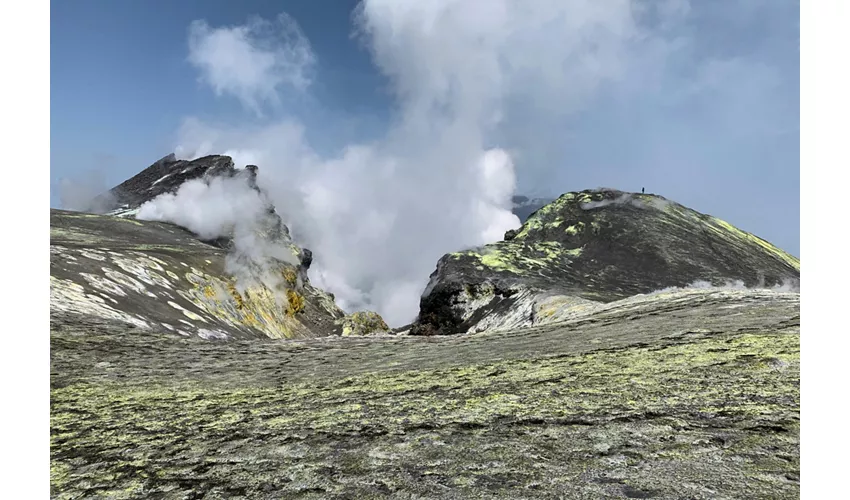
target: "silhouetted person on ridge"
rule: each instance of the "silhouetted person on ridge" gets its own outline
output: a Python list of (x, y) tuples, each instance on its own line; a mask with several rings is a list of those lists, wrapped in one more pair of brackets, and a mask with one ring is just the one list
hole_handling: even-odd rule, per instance
[(642, 187), (642, 194), (646, 193), (645, 192), (645, 188), (643, 187)]

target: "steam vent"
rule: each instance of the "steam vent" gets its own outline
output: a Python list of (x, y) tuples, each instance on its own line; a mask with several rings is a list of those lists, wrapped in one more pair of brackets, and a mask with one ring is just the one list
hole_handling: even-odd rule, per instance
[[(477, 248), (449, 249), (423, 281), (419, 316), (411, 325), (391, 329), (375, 311), (342, 311), (331, 294), (310, 282), (313, 252), (303, 248), (263, 189), (263, 168), (238, 169), (227, 155), (180, 161), (170, 154), (100, 197), (101, 214), (51, 210), (51, 498), (338, 498), (627, 498), (758, 499), (799, 497), (800, 261), (759, 237), (657, 195), (601, 189), (565, 193), (555, 200), (513, 200), (525, 222), (501, 241)], [(187, 181), (240, 183), (263, 204), (247, 235), (237, 226), (229, 234), (200, 235), (173, 222), (142, 220), (148, 202), (176, 194)]]

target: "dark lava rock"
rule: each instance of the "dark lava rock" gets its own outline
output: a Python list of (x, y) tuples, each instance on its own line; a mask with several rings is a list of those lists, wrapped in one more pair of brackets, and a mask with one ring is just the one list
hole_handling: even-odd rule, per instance
[(657, 195), (629, 193), (608, 189), (567, 193), (533, 213), (520, 229), (507, 232), (504, 241), (474, 249), (448, 254), (441, 258), (420, 303), (420, 317), (410, 333), (423, 335), (460, 333), (500, 327), (528, 326), (544, 319), (541, 315), (558, 317), (559, 310), (609, 302), (670, 287), (686, 287), (700, 280), (719, 285), (740, 281), (746, 287), (769, 287), (799, 283), (799, 260), (758, 237), (738, 229), (724, 221), (695, 211)]
[(111, 210), (127, 211), (137, 208), (142, 204), (162, 194), (175, 192), (185, 181), (200, 178), (218, 176), (231, 176), (237, 173), (232, 160), (229, 156), (212, 155), (192, 160), (177, 160), (173, 153), (162, 158), (147, 168), (112, 189), (104, 195), (112, 204)]

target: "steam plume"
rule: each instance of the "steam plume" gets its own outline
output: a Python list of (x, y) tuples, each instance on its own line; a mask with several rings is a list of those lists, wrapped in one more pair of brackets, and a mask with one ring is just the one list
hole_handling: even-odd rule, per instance
[[(217, 94), (233, 96), (254, 113), (274, 112), (272, 120), (256, 125), (221, 126), (190, 117), (182, 124), (177, 154), (187, 159), (214, 152), (231, 155), (239, 167), (250, 162), (261, 166), (260, 186), (265, 189), (300, 243), (314, 250), (313, 282), (334, 292), (343, 309), (375, 308), (392, 324), (401, 324), (414, 318), (420, 295), (438, 258), (446, 252), (495, 241), (520, 222), (510, 211), (510, 198), (517, 185), (517, 164), (530, 178), (551, 175), (564, 144), (575, 140), (569, 133), (584, 107), (597, 105), (601, 94), (628, 102), (651, 102), (674, 107), (718, 90), (717, 82), (731, 75), (758, 90), (773, 77), (769, 67), (749, 65), (744, 59), (703, 53), (694, 65), (681, 62), (694, 51), (696, 34), (688, 28), (693, 6), (688, 1), (590, 0), (363, 0), (354, 13), (354, 31), (371, 53), (375, 65), (390, 83), (397, 110), (386, 131), (368, 142), (348, 145), (338, 152), (316, 151), (307, 140), (301, 119), (281, 109), (281, 95), (295, 96), (309, 92), (309, 70), (319, 61), (294, 20), (284, 14), (276, 25), (254, 19), (244, 26), (212, 27), (200, 21), (190, 27), (189, 60)], [(761, 102), (757, 90), (749, 102)]]

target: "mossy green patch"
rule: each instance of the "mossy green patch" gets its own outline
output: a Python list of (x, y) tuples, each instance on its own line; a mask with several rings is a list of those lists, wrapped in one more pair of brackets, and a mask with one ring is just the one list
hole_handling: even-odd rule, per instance
[(359, 336), (387, 332), (389, 328), (380, 315), (372, 311), (357, 311), (337, 321), (338, 323), (343, 325), (342, 336), (346, 337), (351, 336)]
[(512, 240), (486, 246), (474, 251), (470, 251), (459, 254), (452, 254), (459, 258), (466, 257), (475, 259), (488, 268), (493, 270), (520, 275), (535, 270), (546, 268), (552, 265), (568, 264), (570, 260), (582, 254), (581, 248), (569, 249), (557, 242), (545, 241), (527, 243), (522, 241)]
[(710, 221), (713, 222), (712, 228), (718, 226), (729, 233), (732, 237), (752, 243), (756, 244), (769, 254), (783, 261), (798, 271), (800, 270), (800, 260), (785, 252), (766, 241), (750, 233), (743, 231), (724, 221), (713, 216)]
[(540, 230), (545, 226), (541, 219), (539, 215), (534, 215), (525, 222), (522, 227), (520, 231), (515, 235), (514, 239), (518, 240), (522, 240), (528, 237), (530, 233)]
[(494, 250), (495, 251), (490, 251), (483, 255), (478, 256), (482, 264), (492, 269), (519, 274), (522, 272), (515, 264), (513, 261), (512, 256), (503, 252)]
[[(648, 468), (656, 460), (673, 461), (677, 478), (699, 463), (709, 450), (713, 461), (735, 457), (765, 457), (758, 462), (738, 459), (736, 467), (749, 472), (759, 467), (794, 475), (799, 462), (772, 460), (768, 446), (793, 454), (799, 406), (799, 336), (786, 334), (753, 333), (744, 335), (710, 337), (687, 343), (596, 351), (575, 355), (471, 364), (454, 368), (365, 373), (338, 379), (288, 383), (277, 386), (222, 385), (201, 380), (160, 380), (74, 384), (51, 389), (51, 486), (57, 494), (129, 490), (127, 497), (141, 497), (191, 486), (205, 491), (214, 487), (237, 488), (248, 496), (261, 496), (266, 481), (278, 482), (278, 492), (296, 492), (299, 484), (283, 479), (307, 467), (330, 467), (329, 472), (313, 478), (326, 491), (354, 487), (341, 478), (377, 478), (382, 473), (369, 460), (399, 460), (411, 466), (433, 463), (441, 475), (469, 477), (477, 469), (479, 479), (468, 483), (482, 489), (501, 472), (518, 478), (518, 485), (552, 480), (542, 457), (556, 449), (574, 449), (580, 469), (561, 472), (572, 477), (591, 466), (603, 467), (605, 457), (632, 452), (627, 458)], [(691, 436), (707, 418), (716, 425), (725, 422), (726, 447), (702, 445), (692, 436), (686, 446), (676, 441), (676, 436)], [(676, 488), (673, 476), (655, 474), (658, 487)], [(745, 429), (782, 428), (778, 439)], [(603, 451), (594, 459), (594, 446)]]
[(565, 229), (565, 232), (570, 235), (575, 235), (579, 234), (584, 231), (585, 224), (582, 222), (578, 222), (575, 224), (570, 226)]

